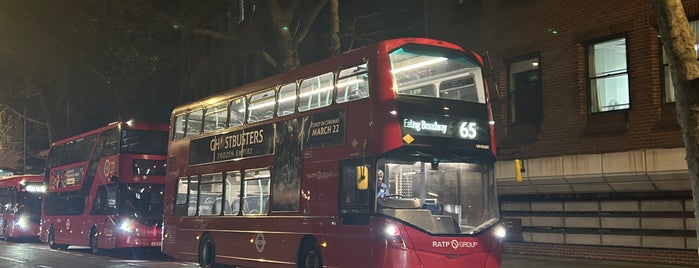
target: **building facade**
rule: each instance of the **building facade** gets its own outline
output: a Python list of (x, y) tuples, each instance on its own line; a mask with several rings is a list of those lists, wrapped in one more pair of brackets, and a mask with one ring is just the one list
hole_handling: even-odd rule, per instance
[[(480, 53), (486, 62), (490, 93), (495, 115), (499, 160), (496, 171), (502, 214), (512, 228), (507, 250), (524, 253), (571, 256), (659, 263), (697, 265), (697, 237), (693, 203), (681, 131), (676, 118), (674, 93), (669, 76), (669, 69), (658, 34), (656, 19), (650, 1), (604, 0), (464, 0), (460, 1), (426, 1), (427, 36), (461, 44)], [(699, 28), (699, 0), (683, 1), (686, 13), (696, 33)], [(521, 183), (515, 179), (514, 159), (522, 159), (525, 172)]]

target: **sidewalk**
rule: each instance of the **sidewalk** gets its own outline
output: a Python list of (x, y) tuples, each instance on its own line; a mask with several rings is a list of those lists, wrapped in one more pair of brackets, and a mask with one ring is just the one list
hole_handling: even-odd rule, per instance
[(597, 260), (574, 258), (567, 258), (543, 256), (521, 255), (505, 253), (502, 260), (502, 268), (576, 268), (586, 268), (590, 267), (597, 268), (686, 268), (690, 266), (666, 265), (648, 264), (624, 262)]

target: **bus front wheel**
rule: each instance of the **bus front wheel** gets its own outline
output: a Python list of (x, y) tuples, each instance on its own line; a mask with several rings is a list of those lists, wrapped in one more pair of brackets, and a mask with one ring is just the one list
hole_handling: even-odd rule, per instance
[(6, 241), (9, 240), (8, 230), (7, 223), (8, 225), (8, 221), (4, 221), (3, 223), (2, 234), (2, 239)]
[(214, 267), (215, 261), (215, 245), (209, 234), (202, 235), (199, 245), (198, 258), (198, 262), (201, 268), (209, 268)]
[(319, 268), (323, 267), (322, 259), (320, 250), (315, 241), (311, 240), (307, 240), (303, 242), (299, 255), (297, 266), (300, 268)]
[(89, 242), (90, 252), (95, 255), (99, 255), (101, 252), (101, 251), (98, 247), (98, 243), (99, 239), (98, 234), (95, 228), (93, 227), (90, 232)]

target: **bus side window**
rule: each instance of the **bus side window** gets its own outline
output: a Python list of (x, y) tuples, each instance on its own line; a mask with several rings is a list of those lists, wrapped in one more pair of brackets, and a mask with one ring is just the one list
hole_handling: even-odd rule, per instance
[(195, 110), (197, 111), (190, 112), (187, 118), (187, 122), (186, 135), (187, 137), (192, 136), (198, 135), (202, 133), (203, 117), (203, 110)]
[(369, 97), (369, 91), (367, 69), (367, 64), (365, 63), (358, 66), (344, 69), (339, 72), (338, 79), (336, 86), (337, 93), (336, 94), (336, 102), (340, 103)]
[(183, 177), (178, 179), (177, 187), (176, 192), (176, 197), (174, 211), (174, 215), (179, 216), (188, 216), (188, 199), (187, 195), (188, 187), (188, 179)]
[(230, 171), (226, 173), (225, 189), (225, 194), (223, 202), (224, 204), (224, 215), (238, 215), (240, 211), (241, 183), (241, 172), (237, 171)]
[(334, 74), (330, 72), (325, 74), (303, 80), (300, 85), (299, 90), (299, 111), (305, 111), (324, 107), (330, 105), (332, 101), (333, 85)]
[(188, 182), (188, 193), (189, 191), (188, 199), (189, 197), (188, 203), (187, 216), (193, 216), (197, 215), (197, 204), (198, 200), (197, 200), (199, 193), (199, 182), (197, 177), (195, 176), (191, 176), (189, 181)]
[(273, 118), (274, 114), (275, 102), (275, 92), (273, 88), (268, 90), (254, 94), (250, 98), (250, 105), (248, 108), (248, 122), (251, 123), (259, 121), (267, 120)]
[(284, 116), (293, 114), (296, 108), (296, 83), (292, 83), (283, 86), (279, 89), (278, 98), (278, 103), (277, 116)]
[(227, 102), (221, 102), (206, 109), (206, 113), (204, 117), (204, 133), (207, 133), (216, 130), (227, 128)]
[(229, 108), (229, 127), (233, 127), (242, 125), (244, 121), (245, 117), (246, 104), (245, 99), (243, 96), (242, 98), (238, 98), (232, 101)]
[(172, 128), (174, 132), (173, 135), (173, 140), (177, 140), (182, 139), (185, 137), (185, 128), (186, 118), (185, 114), (179, 114), (181, 115), (177, 115), (173, 121), (173, 126)]
[(242, 211), (244, 215), (266, 215), (269, 210), (270, 178), (270, 172), (267, 168), (262, 170), (246, 170), (244, 174), (243, 189), (243, 194), (244, 194)]
[(220, 210), (220, 206), (217, 207), (215, 204), (217, 199), (222, 196), (223, 188), (222, 174), (209, 174), (207, 175), (202, 175), (200, 180), (199, 195), (199, 215), (219, 215), (221, 211)]

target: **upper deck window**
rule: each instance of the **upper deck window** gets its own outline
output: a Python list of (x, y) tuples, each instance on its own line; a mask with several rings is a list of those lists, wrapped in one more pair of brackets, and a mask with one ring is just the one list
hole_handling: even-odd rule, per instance
[(265, 91), (255, 94), (250, 97), (250, 105), (248, 108), (249, 112), (248, 117), (248, 122), (251, 123), (259, 121), (271, 119), (274, 115), (275, 101), (275, 92), (273, 88), (269, 90)]
[(186, 135), (187, 137), (192, 136), (198, 135), (202, 133), (203, 119), (203, 110), (195, 110), (197, 111), (190, 112), (187, 118)]
[(299, 94), (299, 111), (305, 111), (327, 106), (332, 103), (333, 81), (334, 77), (333, 73), (329, 72), (321, 75), (303, 80), (300, 85)]
[(278, 99), (278, 103), (277, 116), (284, 116), (289, 115), (294, 113), (296, 106), (296, 83), (292, 83), (282, 86), (279, 90)]
[(167, 132), (159, 131), (135, 130), (122, 131), (121, 140), (120, 153), (127, 154), (148, 154), (167, 155)]
[(485, 103), (485, 89), (480, 65), (459, 52), (442, 48), (413, 45), (407, 45), (394, 51), (389, 54), (395, 92), (400, 95), (408, 95), (468, 101), (472, 102)]
[(337, 90), (336, 101), (338, 103), (346, 102), (351, 100), (367, 98), (369, 96), (369, 92), (367, 68), (367, 64), (365, 63), (360, 65), (341, 70), (339, 73), (338, 80), (336, 86)]
[(204, 120), (204, 133), (210, 132), (215, 130), (222, 129), (227, 127), (227, 122), (226, 124), (228, 110), (227, 112), (228, 105), (227, 102), (220, 102), (206, 109)]
[(233, 100), (230, 105), (229, 112), (229, 127), (232, 127), (242, 125), (244, 121), (245, 117), (245, 113), (246, 105), (245, 98), (241, 97)]

